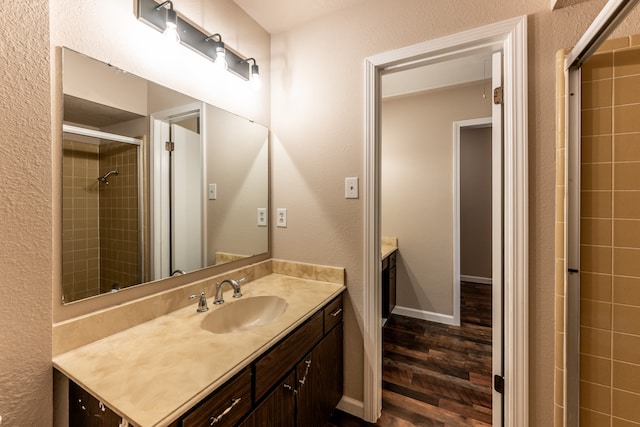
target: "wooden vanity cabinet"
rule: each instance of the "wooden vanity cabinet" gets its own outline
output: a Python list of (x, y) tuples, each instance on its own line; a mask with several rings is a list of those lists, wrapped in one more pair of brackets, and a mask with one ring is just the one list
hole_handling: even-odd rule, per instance
[[(196, 427), (208, 425), (227, 427), (235, 426), (248, 427), (276, 426), (281, 427), (324, 427), (343, 394), (343, 296), (339, 295), (258, 359), (179, 418), (168, 427)], [(121, 420), (119, 416), (99, 403), (94, 397), (70, 381), (69, 403), (70, 427), (119, 427)]]
[[(342, 296), (341, 294), (299, 329), (283, 341), (255, 364), (256, 390), (256, 397), (258, 401), (263, 394), (258, 394), (258, 380), (267, 373), (262, 371), (266, 369), (275, 377), (273, 360), (281, 360), (285, 351), (296, 356), (287, 356), (288, 362), (277, 364), (279, 378), (285, 376), (266, 396), (253, 413), (239, 427), (287, 426), (294, 427), (324, 427), (343, 394), (343, 357)], [(320, 330), (320, 341), (316, 346), (302, 345), (295, 348), (290, 347), (291, 340), (303, 330), (305, 336), (315, 336)], [(309, 350), (306, 355), (300, 351), (305, 348)], [(273, 382), (267, 387), (273, 387)]]
[(382, 260), (382, 278), (381, 282), (382, 288), (381, 296), (382, 304), (382, 317), (387, 319), (396, 305), (396, 261), (397, 251), (394, 251)]

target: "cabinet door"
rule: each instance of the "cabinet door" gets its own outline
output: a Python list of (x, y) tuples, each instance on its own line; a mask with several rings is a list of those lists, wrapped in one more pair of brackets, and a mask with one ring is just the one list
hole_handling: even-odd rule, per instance
[(263, 427), (267, 426), (290, 427), (295, 427), (295, 372), (292, 371), (290, 375), (272, 391), (258, 407), (238, 427)]
[(69, 381), (69, 425), (75, 427), (118, 427), (122, 421), (121, 417), (103, 405), (89, 393), (72, 381)]
[(298, 402), (297, 413), (297, 427), (323, 427), (328, 421), (332, 412), (342, 396), (343, 386), (343, 338), (342, 325), (341, 323), (329, 333), (313, 351), (298, 364), (297, 369)]

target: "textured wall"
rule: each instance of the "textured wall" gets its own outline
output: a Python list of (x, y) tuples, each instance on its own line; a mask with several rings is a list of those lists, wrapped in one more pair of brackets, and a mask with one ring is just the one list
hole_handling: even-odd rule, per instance
[[(401, 8), (396, 1), (372, 0), (272, 37), (272, 129), (275, 134), (273, 152), (273, 206), (288, 208), (289, 228), (273, 230), (274, 255), (278, 258), (345, 266), (347, 271), (349, 295), (345, 327), (347, 349), (345, 390), (348, 396), (358, 399), (362, 398), (362, 330), (361, 319), (363, 311), (363, 249), (364, 211), (363, 200), (344, 200), (343, 185), (345, 176), (364, 176), (364, 59), (368, 56), (519, 15), (528, 15), (529, 128), (529, 222), (530, 426), (552, 426), (553, 391), (554, 211), (555, 131), (554, 104), (555, 90), (554, 57), (557, 50), (574, 44), (603, 6), (605, 0), (593, 0), (551, 12), (549, 0), (463, 0), (452, 2), (432, 0), (403, 0)], [(620, 29), (635, 35), (633, 28), (639, 26), (638, 11)]]
[(0, 244), (0, 413), (3, 418), (3, 426), (51, 426), (52, 410), (51, 329), (52, 243), (51, 123), (50, 100), (49, 11), (47, 2), (31, 0), (3, 0), (0, 4), (0, 83), (0, 178), (0, 217), (2, 233)]

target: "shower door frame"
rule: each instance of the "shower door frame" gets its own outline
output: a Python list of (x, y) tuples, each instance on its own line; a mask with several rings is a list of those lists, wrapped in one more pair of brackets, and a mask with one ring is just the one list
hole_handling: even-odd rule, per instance
[(598, 48), (635, 7), (640, 0), (609, 0), (595, 19), (565, 59), (565, 121), (566, 125), (565, 142), (566, 151), (565, 162), (565, 205), (564, 209), (565, 221), (565, 250), (566, 268), (564, 282), (565, 308), (564, 326), (566, 331), (564, 342), (564, 393), (563, 400), (565, 404), (564, 419), (564, 427), (579, 427), (580, 397), (580, 243), (581, 139), (581, 68), (584, 63)]
[[(140, 283), (144, 283), (145, 267), (145, 257), (143, 233), (143, 223), (145, 212), (145, 206), (143, 202), (143, 173), (142, 156), (143, 140), (141, 139), (77, 126), (67, 124), (63, 124), (63, 134), (67, 133), (128, 144), (136, 146), (137, 158), (138, 192), (138, 228), (137, 232), (138, 248), (138, 274)], [(64, 304), (64, 292), (61, 298)]]

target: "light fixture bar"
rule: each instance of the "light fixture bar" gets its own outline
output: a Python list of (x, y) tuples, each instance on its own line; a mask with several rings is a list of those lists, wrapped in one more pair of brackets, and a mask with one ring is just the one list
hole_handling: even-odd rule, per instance
[[(215, 61), (216, 55), (216, 43), (212, 40), (206, 41), (212, 33), (206, 33), (178, 16), (177, 19), (177, 29), (180, 39), (180, 43), (184, 45), (212, 61)], [(135, 0), (137, 5), (136, 10), (136, 15), (139, 20), (156, 29), (162, 33), (166, 27), (166, 13), (164, 8), (158, 9), (159, 3), (153, 0)], [(226, 60), (228, 64), (227, 70), (233, 73), (244, 80), (249, 81), (251, 66), (238, 54), (232, 50), (225, 43), (226, 55)]]

